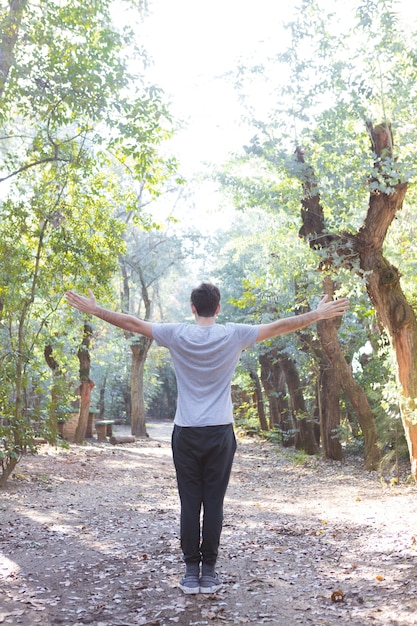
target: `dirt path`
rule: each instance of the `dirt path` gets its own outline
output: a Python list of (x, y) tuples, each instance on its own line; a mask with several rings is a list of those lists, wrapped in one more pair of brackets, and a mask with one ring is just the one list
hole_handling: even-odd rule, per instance
[(313, 458), (304, 465), (295, 465), (292, 453), (284, 453), (266, 442), (241, 437), (227, 498), (222, 546), (218, 570), (225, 582), (222, 592), (212, 596), (185, 596), (176, 586), (182, 571), (178, 541), (178, 518), (179, 506), (169, 444), (170, 424), (149, 426), (150, 439), (122, 446), (92, 443), (62, 451), (44, 446), (40, 455), (23, 459), (8, 489), (0, 494), (0, 624), (127, 626), (270, 624), (277, 626), (310, 625), (314, 626), (417, 625), (417, 488), (413, 486), (383, 486), (376, 474), (363, 473), (359, 463), (323, 463)]

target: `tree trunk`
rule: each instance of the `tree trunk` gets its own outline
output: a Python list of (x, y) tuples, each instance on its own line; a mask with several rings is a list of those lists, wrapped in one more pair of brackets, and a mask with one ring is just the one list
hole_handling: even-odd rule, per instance
[[(342, 388), (352, 405), (362, 429), (364, 441), (364, 460), (365, 468), (369, 470), (376, 470), (379, 465), (381, 454), (378, 444), (378, 438), (376, 428), (375, 418), (365, 393), (362, 388), (353, 377), (352, 371), (341, 350), (338, 338), (338, 330), (341, 321), (339, 317), (331, 320), (320, 320), (316, 325), (321, 345), (328, 361), (328, 365), (337, 379), (337, 386)], [(329, 277), (324, 280), (323, 292), (332, 297), (334, 292), (334, 283)], [(340, 408), (338, 408), (338, 422), (333, 421), (333, 430), (340, 425)], [(334, 438), (335, 434), (331, 428), (327, 432), (326, 438)], [(322, 396), (322, 402), (327, 400)]]
[[(131, 435), (138, 437), (147, 437), (145, 418), (144, 387), (143, 383), (144, 373), (144, 368), (147, 355), (153, 340), (143, 336), (134, 336), (132, 332), (125, 331), (125, 338), (132, 340), (130, 345), (132, 357), (131, 365), (130, 386), (130, 403)], [(121, 256), (119, 260), (123, 281), (122, 304), (123, 311), (130, 311), (130, 294), (129, 277), (127, 272), (125, 259)], [(148, 290), (141, 267), (136, 268), (140, 278), (142, 299), (145, 307), (145, 314), (144, 319), (149, 321), (151, 312), (151, 302), (149, 296)]]
[(58, 363), (53, 356), (53, 349), (51, 345), (47, 345), (44, 349), (44, 354), (45, 360), (52, 373), (51, 397), (51, 401), (48, 419), (48, 438), (49, 443), (54, 442), (58, 436), (57, 415), (57, 409), (59, 398), (60, 379), (62, 378), (62, 372)]
[[(319, 366), (318, 389), (317, 398), (319, 417), (319, 432), (323, 458), (332, 460), (343, 461), (343, 452), (340, 437), (340, 397), (341, 393), (340, 374), (338, 364), (333, 361), (330, 347), (339, 347), (337, 332), (341, 322), (339, 317), (327, 320), (322, 320), (316, 324), (319, 341), (313, 340), (310, 332), (307, 336), (307, 342), (312, 348)], [(324, 279), (323, 292), (332, 297), (334, 290), (334, 283), (329, 279)], [(307, 333), (303, 333), (305, 342)]]
[(80, 399), (80, 410), (78, 424), (75, 433), (74, 442), (80, 444), (85, 439), (88, 423), (91, 395), (91, 391), (94, 386), (93, 382), (90, 378), (90, 358), (89, 349), (93, 331), (90, 324), (84, 323), (83, 338), (82, 343), (78, 352), (78, 357), (80, 365), (79, 371), (80, 373), (80, 385), (79, 389)]
[(279, 363), (280, 356), (278, 351), (272, 350), (260, 356), (259, 360), (261, 367), (261, 378), (263, 386), (267, 395), (270, 411), (270, 429), (278, 428), (282, 436), (282, 442), (285, 447), (289, 447), (294, 445), (294, 426), (291, 414), (286, 397), (287, 393), (286, 388), (285, 375)]
[(266, 418), (265, 411), (263, 396), (260, 382), (258, 374), (254, 371), (251, 370), (249, 373), (251, 379), (254, 385), (254, 392), (256, 404), (260, 425), (262, 431), (268, 431), (268, 423)]
[(143, 385), (144, 369), (147, 354), (152, 343), (152, 340), (142, 335), (138, 340), (131, 344), (132, 361), (131, 368), (131, 434), (138, 437), (147, 437), (145, 418), (145, 410)]
[(131, 424), (132, 416), (132, 403), (130, 386), (130, 382), (129, 381), (129, 386), (124, 387), (123, 390), (123, 397), (125, 409), (126, 414), (127, 422)]
[[(12, 456), (7, 460), (7, 464), (4, 460), (1, 465), (2, 467), (2, 472), (0, 476), (0, 488), (5, 487), (9, 478), (23, 455), (23, 452), (20, 452), (19, 455)], [(7, 448), (6, 451), (7, 453)]]
[(112, 445), (115, 445), (129, 443), (134, 443), (137, 439), (133, 436), (118, 436), (112, 435), (109, 440)]
[[(350, 366), (347, 362), (341, 350), (337, 334), (337, 323), (333, 320), (320, 320), (316, 325), (321, 345), (320, 356), (317, 355), (317, 346), (314, 350), (320, 364), (320, 432), (323, 448), (323, 454), (325, 458), (340, 459), (340, 454), (334, 448), (331, 454), (329, 446), (336, 446), (334, 438), (336, 430), (340, 424), (340, 390), (341, 388), (351, 403), (361, 428), (364, 441), (364, 467), (369, 470), (377, 470), (382, 455), (378, 445), (378, 437), (376, 427), (375, 418), (365, 393), (354, 377)], [(334, 395), (339, 388), (337, 400), (338, 408), (335, 408), (336, 399)], [(332, 382), (332, 378), (338, 379)], [(336, 421), (334, 415), (338, 416)]]
[(107, 372), (104, 377), (102, 385), (100, 389), (99, 395), (99, 399), (97, 407), (98, 409), (97, 420), (102, 420), (104, 419), (105, 407), (105, 395), (107, 379)]
[[(306, 168), (305, 174), (303, 207), (302, 211), (303, 223), (300, 235), (307, 238), (312, 248), (327, 247), (330, 253), (326, 263), (331, 266), (334, 256), (346, 267), (359, 273), (361, 277), (366, 277), (366, 286), (367, 292), (381, 322), (387, 331), (391, 344), (396, 356), (398, 380), (402, 394), (401, 405), (401, 414), (409, 451), (412, 476), (417, 480), (417, 422), (414, 417), (417, 409), (417, 322), (414, 311), (406, 299), (400, 284), (400, 274), (397, 268), (390, 264), (383, 255), (383, 246), (388, 229), (402, 205), (407, 189), (407, 183), (394, 184), (389, 180), (391, 194), (377, 190), (371, 192), (367, 214), (363, 224), (356, 235), (346, 233), (340, 236), (323, 235), (326, 231), (323, 212), (318, 194), (313, 193), (314, 182), (314, 174), (310, 168)], [(371, 137), (372, 149), (377, 157), (375, 168), (381, 180), (385, 180), (384, 165), (388, 159), (392, 166), (392, 154), (393, 140), (391, 128), (387, 123), (374, 126), (369, 123), (368, 128)], [(298, 161), (304, 162), (302, 151), (297, 149)]]
[(10, 70), (14, 62), (14, 49), (18, 35), (22, 16), (28, 0), (9, 0), (9, 11), (5, 14), (4, 18), (0, 24), (0, 99), (4, 92)]
[(320, 436), (322, 447), (323, 457), (327, 459), (343, 461), (343, 453), (340, 438), (340, 396), (341, 390), (339, 378), (336, 372), (332, 371), (332, 365), (328, 361), (321, 371), (320, 382), (320, 402), (321, 406), (320, 425)]
[(284, 373), (291, 400), (292, 412), (293, 418), (297, 431), (295, 437), (295, 448), (303, 450), (308, 454), (311, 455), (318, 453), (318, 447), (314, 432), (314, 421), (308, 417), (306, 406), (298, 373), (294, 361), (284, 354), (281, 354), (280, 363)]
[(275, 372), (276, 366), (272, 359), (270, 354), (264, 354), (259, 356), (259, 361), (261, 368), (261, 377), (262, 385), (267, 397), (269, 408), (269, 428), (272, 430), (280, 425), (281, 419), (277, 398), (277, 389)]

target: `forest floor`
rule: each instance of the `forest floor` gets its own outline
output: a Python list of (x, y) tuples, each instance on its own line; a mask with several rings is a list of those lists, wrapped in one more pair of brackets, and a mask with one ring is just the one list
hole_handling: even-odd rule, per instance
[(265, 440), (238, 436), (238, 450), (226, 499), (224, 527), (218, 570), (225, 583), (221, 591), (212, 595), (184, 595), (176, 586), (183, 571), (178, 542), (179, 504), (169, 442), (171, 425), (166, 423), (149, 424), (149, 439), (118, 446), (90, 441), (84, 445), (72, 445), (67, 449), (42, 446), (39, 455), (23, 458), (7, 488), (0, 493), (0, 624), (24, 625), (167, 626), (177, 624), (185, 626), (253, 624), (328, 626), (390, 626), (417, 625), (417, 486), (404, 482), (390, 486), (376, 473), (364, 472), (360, 458), (350, 458), (343, 463), (304, 459)]

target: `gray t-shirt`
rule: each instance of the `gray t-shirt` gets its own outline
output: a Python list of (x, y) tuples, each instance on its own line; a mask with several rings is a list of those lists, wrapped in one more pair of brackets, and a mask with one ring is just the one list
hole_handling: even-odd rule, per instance
[(242, 350), (249, 347), (255, 343), (258, 335), (258, 326), (231, 323), (203, 326), (180, 323), (155, 324), (152, 327), (153, 336), (158, 345), (166, 347), (170, 350), (176, 375), (178, 391), (177, 408), (174, 423), (180, 426), (201, 426), (222, 425), (234, 422), (231, 397), (231, 381)]

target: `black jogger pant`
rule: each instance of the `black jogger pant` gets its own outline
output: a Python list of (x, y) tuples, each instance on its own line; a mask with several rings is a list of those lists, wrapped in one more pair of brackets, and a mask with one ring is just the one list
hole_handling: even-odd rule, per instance
[[(172, 435), (172, 448), (181, 505), (180, 536), (184, 562), (188, 564), (202, 562), (209, 566), (214, 566), (217, 559), (223, 520), (223, 503), (230, 476), (234, 456), (236, 449), (236, 441), (232, 423), (227, 425), (199, 427), (182, 427), (175, 425)], [(200, 525), (200, 514), (203, 506), (203, 517), (202, 532)]]

